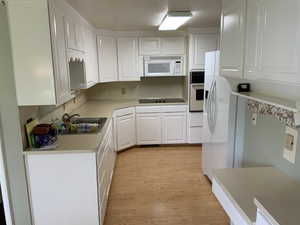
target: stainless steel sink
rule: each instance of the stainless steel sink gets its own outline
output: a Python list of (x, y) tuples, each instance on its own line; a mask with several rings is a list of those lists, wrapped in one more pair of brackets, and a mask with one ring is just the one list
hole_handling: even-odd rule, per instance
[(107, 118), (79, 118), (81, 117), (77, 118), (71, 119), (71, 122), (68, 124), (64, 124), (65, 128), (66, 129), (62, 129), (59, 133), (62, 135), (77, 134), (94, 134), (100, 132), (104, 126), (107, 120)]

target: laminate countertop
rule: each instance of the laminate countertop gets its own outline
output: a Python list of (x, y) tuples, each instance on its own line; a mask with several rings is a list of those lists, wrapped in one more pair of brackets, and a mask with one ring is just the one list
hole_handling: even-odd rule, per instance
[(240, 211), (241, 214), (245, 216), (249, 224), (255, 224), (257, 209), (258, 208), (268, 215), (269, 218), (273, 221), (274, 225), (299, 225), (300, 217), (300, 183), (296, 181), (278, 169), (271, 167), (263, 167), (261, 168), (251, 168), (229, 169), (223, 169), (214, 171), (214, 179), (222, 188), (225, 192), (228, 198), (231, 199)]
[(142, 104), (138, 102), (138, 100), (104, 100), (100, 101), (88, 101), (72, 112), (72, 114), (78, 113), (82, 117), (104, 117), (109, 118), (100, 133), (94, 134), (84, 134), (62, 135), (58, 136), (57, 148), (52, 150), (40, 150), (24, 151), (24, 154), (45, 154), (64, 153), (68, 153), (72, 152), (76, 153), (83, 152), (96, 152), (101, 142), (109, 124), (112, 119), (114, 110), (130, 107), (143, 106), (152, 106), (175, 105), (186, 105), (186, 102), (170, 103), (158, 103)]

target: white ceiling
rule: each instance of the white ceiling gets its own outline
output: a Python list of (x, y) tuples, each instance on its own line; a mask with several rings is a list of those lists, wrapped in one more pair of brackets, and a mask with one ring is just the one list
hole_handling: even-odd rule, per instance
[(68, 3), (74, 8), (86, 19), (97, 28), (101, 29), (120, 30), (157, 30), (157, 27), (168, 10), (191, 10), (193, 14), (193, 18), (183, 27), (211, 27), (218, 26), (219, 22), (221, 5), (221, 0), (67, 0)]

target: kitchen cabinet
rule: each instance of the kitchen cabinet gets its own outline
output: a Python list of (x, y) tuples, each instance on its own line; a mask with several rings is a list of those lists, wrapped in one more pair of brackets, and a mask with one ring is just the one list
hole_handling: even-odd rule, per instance
[(82, 21), (80, 21), (80, 17), (78, 17), (74, 15), (66, 15), (64, 19), (65, 23), (65, 27), (66, 39), (68, 49), (70, 49), (85, 52), (84, 33), (84, 27), (82, 23)]
[(139, 40), (139, 44), (140, 50), (139, 54), (143, 56), (156, 55), (182, 55), (186, 54), (186, 41), (184, 37), (162, 37), (164, 38), (158, 37), (147, 37), (145, 38), (140, 38)]
[(164, 129), (163, 136), (163, 143), (166, 144), (182, 143), (186, 143), (186, 129), (187, 131), (186, 124), (186, 120), (187, 120), (186, 116), (186, 112), (182, 113), (163, 113), (162, 117), (163, 125), (163, 131)]
[(13, 56), (15, 81), (16, 85), (18, 105), (22, 106), (29, 105), (59, 105), (71, 99), (72, 97), (70, 89), (70, 85), (67, 61), (66, 57), (63, 27), (63, 13), (57, 5), (59, 1), (50, 1), (48, 6), (48, 1), (43, 0), (39, 1), (12, 1), (8, 2), (8, 11), (10, 31), (12, 50)]
[(99, 76), (99, 81), (102, 82), (107, 82), (118, 81), (118, 74), (117, 53), (117, 43), (115, 38), (114, 37), (104, 36), (99, 36), (97, 37), (98, 49), (98, 56)]
[(112, 120), (109, 120), (103, 129), (104, 135), (94, 135), (98, 138), (101, 138), (98, 149), (64, 150), (50, 151), (46, 151), (38, 153), (34, 152), (26, 152), (24, 157), (26, 168), (26, 173), (28, 188), (30, 199), (30, 205), (32, 213), (32, 219), (34, 224), (52, 225), (62, 220), (64, 225), (73, 225), (81, 221), (88, 225), (103, 225), (112, 178), (114, 170), (116, 155), (114, 142)]
[(137, 144), (141, 145), (156, 144), (167, 144), (186, 143), (186, 117), (187, 105), (171, 105), (169, 106), (140, 106), (136, 107), (137, 139)]
[(96, 156), (95, 152), (80, 153), (75, 151), (69, 154), (56, 152), (37, 154), (32, 154), (28, 153), (25, 157), (26, 169), (31, 208), (33, 224), (53, 225), (60, 221), (66, 225), (71, 225), (76, 224), (80, 221), (84, 221), (85, 225), (99, 225), (99, 218), (97, 194), (97, 189)]
[(157, 144), (161, 144), (162, 142), (162, 119), (160, 113), (150, 113), (152, 112), (148, 113), (137, 114), (137, 143), (138, 145)]
[(55, 78), (56, 96), (56, 104), (59, 105), (64, 103), (69, 100), (73, 97), (71, 93), (70, 83), (70, 79), (68, 67), (68, 62), (67, 60), (65, 39), (64, 30), (64, 13), (60, 7), (56, 5), (54, 1), (49, 1), (50, 24), (50, 28), (52, 44), (52, 54), (54, 55), (53, 59), (54, 67)]
[(214, 34), (191, 34), (189, 37), (189, 41), (190, 45), (189, 46), (190, 50), (189, 53), (189, 69), (192, 70), (204, 70), (205, 68), (205, 53), (209, 51), (213, 51), (217, 50), (218, 46), (218, 35)]
[(204, 135), (203, 120), (203, 113), (201, 112), (192, 112), (194, 113), (189, 113), (188, 120), (188, 143), (192, 144), (196, 144), (203, 143), (204, 139)]
[(124, 108), (126, 109), (121, 109), (114, 112), (114, 119), (116, 136), (117, 150), (122, 150), (133, 146), (136, 145), (136, 137), (135, 108)]
[(298, 0), (291, 0), (284, 1), (277, 0), (273, 1), (269, 0), (264, 1), (258, 0), (249, 1), (247, 5), (247, 28), (246, 45), (245, 68), (245, 77), (248, 79), (253, 79), (288, 83), (295, 84), (300, 84), (300, 69), (299, 65), (300, 59), (299, 52), (300, 48), (298, 35), (300, 30), (299, 9), (300, 5)]
[(185, 38), (183, 37), (167, 37), (165, 38), (161, 38), (161, 54), (164, 55), (183, 55), (186, 53), (186, 49)]
[(116, 155), (113, 134), (113, 124), (111, 120), (97, 153), (97, 167), (98, 189), (98, 199), (100, 215), (100, 225), (103, 225), (106, 212), (108, 198), (114, 170)]
[(160, 38), (155, 38), (156, 37), (152, 38), (140, 38), (139, 41), (140, 55), (159, 55), (160, 53)]
[(136, 38), (118, 38), (117, 41), (118, 63), (118, 67), (119, 81), (139, 81), (142, 74), (138, 73), (140, 72), (139, 67), (138, 45), (138, 39)]
[(84, 88), (88, 88), (98, 83), (99, 79), (98, 66), (97, 44), (96, 34), (93, 28), (86, 24), (85, 29), (85, 33), (86, 53), (86, 65), (85, 63), (86, 69), (86, 73), (85, 77)]
[(238, 78), (243, 78), (244, 50), (245, 32), (246, 20), (245, 22), (246, 10), (246, 0), (223, 0), (222, 12), (221, 17), (221, 26), (220, 49), (220, 73), (222, 76), (226, 76)]

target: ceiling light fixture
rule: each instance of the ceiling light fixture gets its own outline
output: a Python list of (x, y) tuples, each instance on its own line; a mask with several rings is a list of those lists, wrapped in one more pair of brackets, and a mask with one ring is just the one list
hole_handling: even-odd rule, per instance
[(192, 17), (192, 13), (189, 11), (174, 11), (172, 12), (168, 12), (167, 14), (162, 21), (161, 25), (159, 26), (159, 30), (176, 30), (181, 26), (187, 22)]

